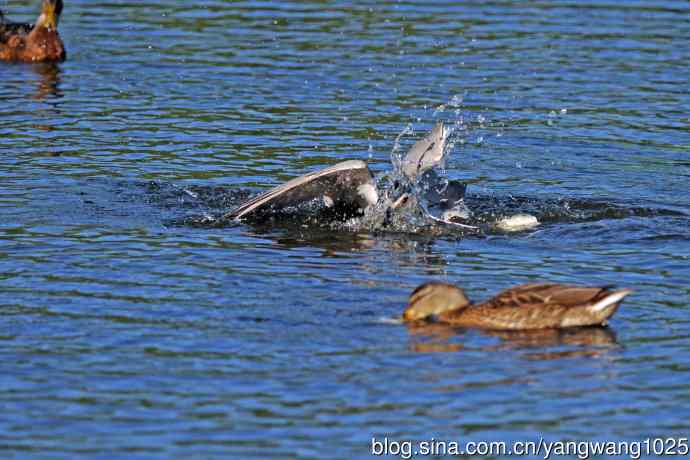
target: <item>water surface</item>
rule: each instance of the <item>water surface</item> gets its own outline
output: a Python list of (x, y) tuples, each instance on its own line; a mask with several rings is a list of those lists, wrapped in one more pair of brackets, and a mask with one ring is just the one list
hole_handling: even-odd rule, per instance
[[(0, 309), (0, 403), (0, 443), (4, 458), (368, 458), (371, 438), (469, 440), (640, 440), (656, 436), (687, 436), (690, 368), (690, 221), (690, 95), (687, 90), (690, 24), (686, 3), (661, 1), (517, 2), (189, 2), (171, 0), (158, 2), (67, 2), (60, 27), (69, 59), (56, 67), (0, 64)], [(556, 215), (534, 232), (466, 238), (398, 233), (186, 224), (190, 218), (225, 209), (236, 200), (312, 170), (347, 159), (366, 159), (377, 174), (388, 170), (395, 137), (410, 125), (415, 134), (402, 139), (409, 145), (441, 119), (459, 128), (447, 175), (468, 181), (471, 194), (499, 202), (525, 196)], [(381, 320), (399, 314), (411, 289), (426, 280), (460, 283), (477, 300), (511, 285), (538, 279), (634, 287), (608, 329), (544, 335), (504, 335), (435, 327), (413, 329)], [(33, 20), (38, 2), (2, 1), (0, 5), (13, 20)], [(191, 197), (185, 190), (206, 191), (206, 201)]]

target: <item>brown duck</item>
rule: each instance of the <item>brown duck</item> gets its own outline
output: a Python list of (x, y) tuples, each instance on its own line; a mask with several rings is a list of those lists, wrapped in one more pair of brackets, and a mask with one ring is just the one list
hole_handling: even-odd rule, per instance
[(41, 13), (35, 24), (23, 24), (6, 21), (0, 10), (0, 60), (32, 62), (61, 61), (65, 59), (66, 53), (63, 43), (57, 30), (58, 21), (63, 7), (63, 0), (43, 0)]
[(463, 290), (447, 283), (431, 282), (420, 286), (413, 291), (403, 315), (403, 320), (414, 321), (435, 317), (439, 322), (462, 327), (472, 327), (495, 330), (523, 330), (602, 325), (613, 315), (622, 299), (632, 291), (628, 289), (612, 290), (605, 287), (591, 287), (546, 283), (521, 285), (506, 290), (486, 302), (473, 304), (466, 297)]

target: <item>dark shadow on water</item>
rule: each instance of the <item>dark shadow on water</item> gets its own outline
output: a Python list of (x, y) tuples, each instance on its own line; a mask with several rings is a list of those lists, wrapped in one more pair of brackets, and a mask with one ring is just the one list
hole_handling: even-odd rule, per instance
[(250, 190), (217, 186), (180, 186), (158, 182), (143, 183), (145, 201), (164, 210), (171, 217), (163, 223), (170, 227), (190, 227), (202, 229), (235, 228), (245, 228), (252, 234), (273, 239), (285, 245), (345, 246), (358, 251), (373, 246), (373, 238), (387, 238), (408, 239), (412, 241), (442, 239), (458, 240), (469, 237), (482, 237), (505, 234), (492, 226), (500, 219), (517, 214), (531, 214), (541, 222), (539, 226), (530, 230), (509, 233), (513, 235), (527, 234), (569, 224), (584, 224), (634, 218), (639, 219), (648, 219), (652, 226), (653, 219), (668, 218), (684, 223), (689, 219), (686, 214), (672, 209), (640, 206), (594, 199), (538, 198), (527, 196), (501, 196), (468, 194), (465, 201), (473, 216), (467, 223), (479, 227), (480, 231), (466, 231), (450, 225), (432, 222), (420, 215), (404, 215), (400, 220), (402, 226), (383, 224), (375, 218), (342, 220), (326, 211), (309, 206), (274, 212), (260, 220), (239, 222), (222, 218), (225, 214), (256, 193)]
[(534, 215), (543, 224), (592, 222), (610, 219), (623, 219), (631, 217), (688, 217), (684, 213), (670, 209), (638, 206), (632, 204), (616, 203), (598, 199), (564, 198), (547, 198), (524, 196), (504, 196), (469, 194), (465, 198), (466, 205), (474, 212), (476, 220), (483, 221), (489, 221), (512, 214), (523, 213)]

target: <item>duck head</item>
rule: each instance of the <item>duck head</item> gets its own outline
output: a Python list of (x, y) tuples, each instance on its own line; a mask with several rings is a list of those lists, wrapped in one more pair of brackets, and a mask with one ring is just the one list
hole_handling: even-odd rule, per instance
[(414, 290), (409, 299), (408, 304), (403, 314), (403, 320), (408, 321), (413, 321), (420, 320), (452, 310), (457, 310), (470, 305), (470, 301), (466, 296), (463, 290), (451, 284), (435, 282), (431, 282), (423, 284)]
[(63, 4), (62, 0), (43, 0), (41, 13), (36, 22), (36, 27), (41, 27), (52, 31), (57, 30), (59, 19), (63, 8)]

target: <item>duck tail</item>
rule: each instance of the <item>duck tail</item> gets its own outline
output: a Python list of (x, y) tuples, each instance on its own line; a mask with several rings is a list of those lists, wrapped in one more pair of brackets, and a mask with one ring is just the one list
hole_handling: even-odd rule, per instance
[(588, 309), (594, 314), (601, 315), (607, 318), (614, 313), (616, 309), (625, 296), (634, 291), (631, 289), (621, 289), (619, 290), (607, 292), (603, 298), (589, 307)]

